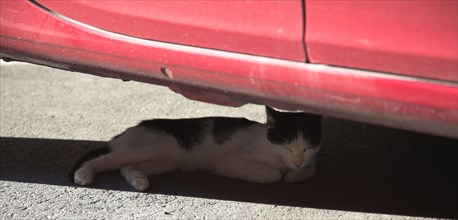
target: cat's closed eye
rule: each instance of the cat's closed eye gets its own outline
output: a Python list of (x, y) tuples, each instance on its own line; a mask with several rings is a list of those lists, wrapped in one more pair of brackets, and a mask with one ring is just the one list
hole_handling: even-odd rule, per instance
[(306, 151), (311, 149), (311, 147), (307, 147), (309, 148), (304, 148), (303, 150), (304, 154)]
[(268, 137), (271, 142), (277, 144), (281, 144), (279, 145), (283, 144), (288, 143), (287, 139), (284, 137), (276, 135), (272, 135)]

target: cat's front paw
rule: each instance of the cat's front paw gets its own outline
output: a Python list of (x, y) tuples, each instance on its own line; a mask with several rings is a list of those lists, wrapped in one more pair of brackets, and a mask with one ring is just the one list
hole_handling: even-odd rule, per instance
[(284, 179), (283, 177), (284, 182), (288, 183), (292, 183), (299, 182), (300, 180), (298, 172), (294, 171), (289, 171), (284, 177)]
[(310, 165), (312, 166), (308, 166), (301, 170), (295, 171), (288, 171), (286, 175), (284, 176), (283, 181), (287, 183), (294, 183), (306, 180), (312, 177), (315, 173), (316, 169), (314, 165)]
[(92, 171), (86, 168), (79, 168), (74, 174), (74, 183), (75, 183), (81, 186), (85, 186), (90, 184), (91, 183), (92, 183), (94, 175)]

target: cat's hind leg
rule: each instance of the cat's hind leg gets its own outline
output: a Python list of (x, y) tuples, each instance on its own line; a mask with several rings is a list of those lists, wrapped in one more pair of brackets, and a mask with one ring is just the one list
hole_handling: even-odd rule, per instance
[(89, 184), (92, 182), (95, 175), (102, 172), (117, 170), (124, 166), (144, 160), (148, 159), (146, 156), (137, 151), (127, 151), (129, 152), (121, 151), (113, 151), (99, 157), (89, 160), (81, 164), (81, 165), (74, 173), (73, 179), (74, 183), (84, 186)]
[(137, 190), (142, 191), (146, 190), (149, 186), (149, 181), (147, 176), (152, 175), (157, 175), (165, 173), (171, 171), (175, 170), (178, 168), (176, 164), (173, 159), (166, 160), (165, 158), (161, 160), (151, 160), (140, 163), (134, 165), (130, 165), (122, 167), (120, 171), (122, 176), (126, 179), (127, 182), (131, 185)]
[[(86, 185), (92, 182), (93, 176), (93, 172), (89, 169), (90, 168), (85, 166), (84, 169), (81, 169), (83, 164), (88, 161), (92, 160), (103, 155), (108, 154), (112, 151), (110, 149), (107, 145), (103, 147), (94, 149), (88, 152), (78, 159), (75, 163), (71, 169), (69, 173), (69, 178), (70, 182), (79, 184), (80, 185)], [(77, 171), (78, 171), (78, 175), (75, 175)]]
[(78, 167), (74, 173), (73, 180), (74, 184), (75, 183), (82, 186), (91, 184), (94, 177), (97, 173), (115, 170), (118, 169), (126, 163), (128, 162), (123, 158), (124, 154), (117, 152), (111, 152), (105, 155), (83, 162), (79, 168)]
[(171, 142), (170, 140), (157, 133), (152, 132), (144, 128), (136, 126), (128, 129), (120, 135), (117, 136), (110, 141), (104, 149), (97, 153), (98, 149), (94, 150), (96, 154), (91, 151), (86, 154), (77, 162), (72, 170), (70, 180), (79, 185), (86, 185), (90, 184), (97, 173), (109, 171), (117, 170), (124, 166), (138, 163), (142, 161), (146, 161), (150, 159), (167, 153), (163, 148), (159, 148), (154, 145)]
[(120, 169), (121, 176), (123, 176), (127, 182), (137, 190), (142, 191), (146, 190), (149, 186), (149, 181), (146, 175), (141, 171), (137, 169), (132, 165), (128, 165), (130, 166), (125, 166)]

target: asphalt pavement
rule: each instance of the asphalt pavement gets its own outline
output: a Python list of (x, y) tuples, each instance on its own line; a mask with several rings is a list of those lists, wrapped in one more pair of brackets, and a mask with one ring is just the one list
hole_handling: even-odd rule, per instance
[(0, 219), (35, 219), (39, 218), (62, 219), (122, 219), (131, 218), (154, 219), (389, 219), (458, 218), (458, 140), (450, 139), (327, 117), (324, 123), (323, 145), (317, 161), (317, 175), (309, 181), (293, 184), (280, 183), (265, 185), (252, 183), (216, 176), (203, 172), (175, 172), (150, 178), (150, 189), (145, 192), (136, 192), (115, 172), (99, 175), (90, 187), (78, 187), (68, 181), (67, 173), (74, 161), (88, 150), (99, 147), (112, 137), (142, 120), (156, 118), (184, 118), (208, 116), (225, 116), (244, 117), (261, 122), (265, 120), (264, 107), (257, 105), (246, 105), (240, 108), (225, 107), (188, 100), (164, 87), (135, 82), (128, 82), (27, 64), (1, 62), (0, 69)]

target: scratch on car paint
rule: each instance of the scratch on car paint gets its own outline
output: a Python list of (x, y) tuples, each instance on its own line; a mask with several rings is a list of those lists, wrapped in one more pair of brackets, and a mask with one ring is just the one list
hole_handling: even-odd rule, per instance
[(8, 8), (5, 10), (8, 12), (18, 13), (22, 13), (20, 11)]
[(361, 98), (359, 97), (352, 98), (346, 97), (341, 96), (337, 95), (326, 94), (326, 98), (327, 98), (341, 102), (352, 104), (357, 104), (361, 102)]

